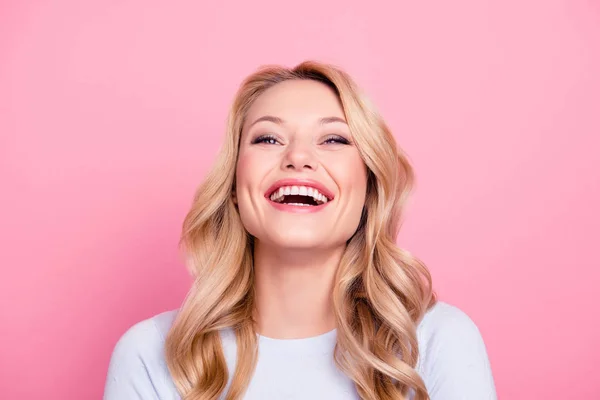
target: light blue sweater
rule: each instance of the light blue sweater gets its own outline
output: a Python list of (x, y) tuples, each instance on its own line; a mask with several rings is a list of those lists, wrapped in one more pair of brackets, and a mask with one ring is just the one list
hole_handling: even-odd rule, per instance
[[(417, 330), (420, 354), (416, 370), (423, 379), (432, 400), (496, 400), (496, 393), (486, 349), (478, 328), (467, 315), (457, 308), (439, 301), (424, 317)], [(333, 352), (336, 339), (336, 329), (318, 336), (303, 339), (281, 340), (259, 336), (259, 355), (256, 368), (244, 400), (294, 400), (353, 400), (359, 398), (352, 381), (337, 369), (333, 361)], [(164, 340), (177, 311), (169, 311), (138, 323), (132, 327), (120, 338), (112, 354), (105, 387), (104, 400), (163, 400), (180, 399), (166, 366), (164, 354)], [(223, 330), (221, 336), (230, 379), (236, 364), (236, 340), (232, 330)]]

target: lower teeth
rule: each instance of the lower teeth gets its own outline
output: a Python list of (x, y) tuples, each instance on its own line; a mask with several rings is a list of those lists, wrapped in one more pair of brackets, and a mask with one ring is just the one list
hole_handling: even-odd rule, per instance
[(309, 207), (312, 205), (301, 203), (287, 203), (285, 204), (296, 206), (305, 206)]

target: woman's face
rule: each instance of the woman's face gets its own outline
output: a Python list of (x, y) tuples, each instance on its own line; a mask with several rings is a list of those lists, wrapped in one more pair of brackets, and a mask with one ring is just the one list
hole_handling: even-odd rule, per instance
[(367, 183), (367, 169), (355, 146), (338, 97), (332, 89), (320, 82), (309, 80), (293, 80), (280, 83), (268, 89), (255, 101), (249, 110), (242, 132), (236, 174), (236, 199), (243, 224), (260, 244), (292, 249), (331, 248), (343, 245), (354, 233), (358, 226), (365, 200)]

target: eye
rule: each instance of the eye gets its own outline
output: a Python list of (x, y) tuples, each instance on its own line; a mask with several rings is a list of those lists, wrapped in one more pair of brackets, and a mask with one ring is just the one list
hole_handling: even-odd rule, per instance
[(266, 135), (262, 135), (254, 139), (251, 143), (254, 144), (264, 143), (267, 144), (277, 144), (279, 143), (277, 139), (274, 135), (268, 134)]
[(348, 145), (349, 143), (350, 145), (350, 141), (344, 137), (339, 135), (329, 135), (324, 139), (323, 143), (326, 144), (335, 144), (335, 143)]

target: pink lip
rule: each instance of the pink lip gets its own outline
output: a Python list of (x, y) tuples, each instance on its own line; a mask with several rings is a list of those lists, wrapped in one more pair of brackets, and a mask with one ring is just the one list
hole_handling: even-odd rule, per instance
[[(270, 204), (278, 210), (296, 213), (313, 213), (321, 210), (328, 205), (334, 197), (333, 193), (330, 191), (319, 182), (309, 179), (284, 179), (276, 181), (273, 185), (272, 184), (265, 193), (265, 197)], [(283, 186), (305, 186), (315, 188), (330, 200), (326, 203), (315, 206), (298, 206), (275, 202), (270, 199), (271, 193)]]
[(270, 200), (270, 195), (276, 190), (283, 186), (305, 186), (315, 188), (329, 199), (329, 201), (333, 200), (334, 196), (332, 192), (330, 191), (324, 186), (319, 182), (314, 180), (308, 179), (293, 179), (283, 179), (279, 180), (272, 184), (269, 188), (265, 193), (265, 197)]

